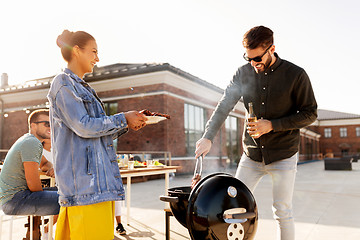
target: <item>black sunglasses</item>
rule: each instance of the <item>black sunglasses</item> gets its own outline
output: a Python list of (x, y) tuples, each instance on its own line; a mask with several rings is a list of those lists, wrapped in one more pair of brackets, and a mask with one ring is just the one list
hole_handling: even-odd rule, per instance
[(250, 58), (245, 55), (245, 52), (243, 56), (243, 57), (246, 61), (250, 62), (252, 61), (257, 62), (261, 62), (262, 60), (262, 58), (267, 52), (271, 47), (273, 45), (270, 45), (261, 56), (258, 56), (254, 58)]
[(39, 124), (40, 123), (44, 123), (45, 127), (50, 127), (50, 122), (48, 121), (38, 121), (33, 123)]

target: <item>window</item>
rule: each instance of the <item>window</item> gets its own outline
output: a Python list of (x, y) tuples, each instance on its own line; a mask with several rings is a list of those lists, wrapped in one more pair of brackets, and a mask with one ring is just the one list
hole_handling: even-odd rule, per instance
[(228, 117), (225, 122), (226, 134), (226, 140), (227, 154), (229, 158), (233, 161), (237, 161), (240, 156), (239, 155), (239, 150), (240, 152), (239, 145), (240, 145), (239, 140), (239, 139), (238, 119), (232, 116), (228, 116)]
[(344, 138), (347, 137), (347, 128), (340, 128), (340, 137)]
[(349, 153), (349, 149), (343, 149), (341, 150), (342, 156), (347, 156)]
[(203, 108), (189, 104), (184, 104), (184, 122), (185, 130), (186, 144), (187, 154), (193, 156), (195, 151), (195, 149), (196, 141), (201, 138), (204, 131), (205, 125), (205, 112)]
[(104, 102), (105, 110), (106, 115), (113, 115), (117, 113), (118, 113), (118, 103), (116, 102), (106, 102), (105, 104)]
[(331, 138), (331, 128), (325, 128), (324, 131), (324, 137), (327, 138)]
[(360, 127), (356, 127), (356, 137), (360, 137)]

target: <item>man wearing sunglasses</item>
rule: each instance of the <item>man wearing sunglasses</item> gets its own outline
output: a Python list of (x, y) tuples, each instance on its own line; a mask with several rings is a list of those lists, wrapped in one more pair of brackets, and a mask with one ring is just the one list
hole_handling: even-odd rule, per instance
[(314, 122), (317, 117), (317, 105), (309, 78), (303, 69), (285, 60), (281, 59), (275, 51), (275, 46), (273, 42), (273, 31), (263, 26), (258, 26), (251, 29), (244, 35), (243, 44), (245, 51), (243, 57), (248, 63), (239, 68), (224, 93), (215, 110), (206, 125), (204, 135), (196, 144), (196, 158), (201, 155), (205, 155), (210, 151), (214, 137), (231, 111), (241, 98), (248, 112), (250, 102), (253, 106), (253, 110), (258, 119), (256, 122), (245, 122), (243, 137), (243, 153), (235, 177), (239, 179), (253, 192), (263, 176), (268, 174), (272, 177), (273, 209), (274, 217), (278, 224), (278, 239), (285, 240), (295, 240), (295, 226), (292, 214), (292, 199), (297, 166), (300, 137), (300, 129)]
[(3, 167), (0, 176), (0, 202), (3, 212), (8, 215), (34, 215), (39, 216), (58, 215), (60, 207), (58, 203), (58, 195), (55, 188), (43, 189), (39, 175), (39, 167), (43, 170), (52, 170), (52, 163), (45, 161), (41, 162), (43, 148), (42, 141), (50, 138), (49, 110), (45, 109), (41, 109), (32, 112), (28, 118), (29, 132), (22, 136), (15, 142), (6, 155)]

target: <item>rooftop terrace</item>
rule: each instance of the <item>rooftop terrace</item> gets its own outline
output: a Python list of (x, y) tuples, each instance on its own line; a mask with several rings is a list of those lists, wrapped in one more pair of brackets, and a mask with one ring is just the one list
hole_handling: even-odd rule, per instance
[[(353, 240), (360, 239), (360, 162), (353, 163), (353, 171), (325, 171), (323, 161), (317, 161), (299, 165), (294, 194), (294, 213), (296, 224), (296, 239), (303, 240)], [(126, 226), (126, 217), (123, 215), (123, 222), (128, 234), (124, 236), (115, 235), (115, 240), (122, 239), (156, 240), (165, 239), (164, 232), (165, 223), (164, 212), (164, 203), (159, 200), (159, 195), (164, 194), (164, 179), (158, 179), (145, 182), (132, 184), (132, 204), (130, 225)], [(267, 175), (260, 183), (254, 194), (259, 208), (259, 221), (256, 240), (268, 240), (275, 239), (276, 233), (276, 226), (272, 216), (271, 180)], [(171, 239), (178, 240), (189, 239), (188, 230), (178, 223), (175, 219), (171, 217)], [(170, 187), (185, 186), (190, 184), (192, 175), (186, 176), (176, 176), (170, 180)], [(12, 239), (20, 239), (25, 235), (24, 223), (26, 218), (21, 218), (15, 221), (16, 234)], [(7, 226), (3, 225), (3, 239), (7, 239)], [(226, 171), (233, 174), (236, 169), (230, 169)]]

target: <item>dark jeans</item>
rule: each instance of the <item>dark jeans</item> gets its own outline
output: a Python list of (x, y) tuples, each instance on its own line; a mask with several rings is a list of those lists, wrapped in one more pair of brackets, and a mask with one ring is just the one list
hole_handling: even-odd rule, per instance
[(24, 190), (19, 192), (15, 194), (13, 198), (1, 206), (3, 211), (6, 215), (34, 215), (39, 216), (56, 215), (59, 213), (60, 207), (58, 200), (58, 195), (56, 187), (51, 187), (49, 188), (43, 188), (44, 191), (32, 192), (29, 190)]

